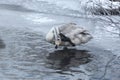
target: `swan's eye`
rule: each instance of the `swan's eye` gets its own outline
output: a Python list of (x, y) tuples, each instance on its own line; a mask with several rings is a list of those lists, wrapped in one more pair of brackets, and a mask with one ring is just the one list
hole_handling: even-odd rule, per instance
[(59, 38), (56, 40), (61, 40)]

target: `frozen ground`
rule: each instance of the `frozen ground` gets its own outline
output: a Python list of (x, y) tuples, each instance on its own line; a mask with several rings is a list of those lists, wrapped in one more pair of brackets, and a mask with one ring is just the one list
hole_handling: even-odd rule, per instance
[[(3, 80), (119, 80), (120, 78), (120, 49), (119, 51), (120, 43), (120, 38), (116, 34), (112, 34), (106, 31), (107, 30), (113, 30), (109, 28), (108, 27), (108, 26), (104, 24), (104, 22), (98, 19), (101, 16), (92, 16), (86, 17), (88, 16), (78, 17), (70, 16), (53, 14), (45, 13), (41, 13), (38, 11), (31, 10), (21, 7), (13, 5), (7, 5), (3, 4), (1, 5), (0, 6), (0, 79)], [(57, 25), (66, 23), (69, 22), (74, 22), (86, 28), (90, 31), (94, 38), (88, 43), (84, 45), (78, 46), (76, 48), (68, 50), (64, 50), (60, 49), (59, 50), (55, 50), (53, 45), (50, 44), (45, 41), (45, 35), (49, 29), (53, 26), (57, 26)], [(103, 27), (103, 25), (105, 26), (107, 27)]]

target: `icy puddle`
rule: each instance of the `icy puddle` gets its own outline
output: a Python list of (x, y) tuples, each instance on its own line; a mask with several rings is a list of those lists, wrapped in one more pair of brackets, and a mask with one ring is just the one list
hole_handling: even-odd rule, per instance
[[(85, 19), (83, 19), (71, 17), (59, 16), (49, 14), (27, 13), (17, 12), (13, 11), (1, 10), (0, 17), (0, 79), (3, 80), (119, 80), (120, 78), (120, 68), (119, 45), (120, 42), (118, 37), (112, 37), (107, 34), (109, 33), (105, 33), (105, 31), (100, 29), (98, 26), (102, 26), (94, 22), (97, 20), (89, 19), (83, 18)], [(75, 22), (82, 25), (82, 26), (86, 26), (90, 30), (94, 37), (92, 41), (89, 43), (85, 45), (79, 46), (67, 50), (61, 49), (63, 48), (57, 49), (59, 50), (54, 49), (54, 45), (52, 45), (46, 42), (44, 33), (45, 33), (54, 25), (70, 22), (72, 21)], [(41, 19), (45, 20), (41, 22)], [(87, 22), (86, 24), (83, 22)]]

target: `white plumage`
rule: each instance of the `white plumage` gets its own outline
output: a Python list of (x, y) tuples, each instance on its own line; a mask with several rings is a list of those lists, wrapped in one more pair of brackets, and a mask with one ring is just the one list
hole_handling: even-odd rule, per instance
[[(85, 29), (79, 26), (74, 23), (69, 23), (61, 26), (53, 27), (52, 28), (47, 34), (46, 37), (46, 41), (47, 41), (58, 46), (72, 46), (71, 42), (72, 43), (76, 45), (78, 45), (86, 43), (91, 39), (92, 39), (92, 37), (89, 32)], [(62, 33), (65, 37), (67, 37), (65, 40), (63, 39), (64, 37), (62, 39), (61, 35), (58, 34)], [(68, 37), (69, 39), (67, 39)], [(70, 39), (70, 41), (68, 40)]]

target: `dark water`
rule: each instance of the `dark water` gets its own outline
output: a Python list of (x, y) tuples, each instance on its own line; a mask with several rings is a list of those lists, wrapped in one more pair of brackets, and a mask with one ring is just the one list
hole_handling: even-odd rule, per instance
[(4, 44), (3, 40), (0, 39), (0, 49), (5, 48), (5, 42)]

